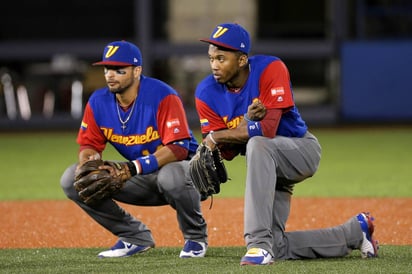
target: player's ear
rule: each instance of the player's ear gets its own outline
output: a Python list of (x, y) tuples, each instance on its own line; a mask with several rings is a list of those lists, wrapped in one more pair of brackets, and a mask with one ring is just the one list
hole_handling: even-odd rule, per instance
[(140, 77), (140, 76), (142, 72), (142, 66), (137, 66), (133, 67), (133, 73), (135, 77)]
[(239, 66), (243, 67), (244, 66), (248, 64), (248, 56), (246, 54), (242, 54), (241, 56), (240, 54), (239, 61)]

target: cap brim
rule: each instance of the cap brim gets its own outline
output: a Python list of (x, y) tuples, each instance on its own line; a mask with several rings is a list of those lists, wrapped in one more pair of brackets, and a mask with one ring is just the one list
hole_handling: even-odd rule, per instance
[(240, 50), (224, 43), (219, 42), (211, 39), (205, 38), (201, 39), (199, 39), (200, 41), (212, 44), (219, 47), (225, 48), (231, 50), (238, 51)]
[(123, 62), (109, 61), (100, 61), (102, 62), (98, 62), (91, 64), (94, 66), (104, 65), (115, 66), (132, 66), (133, 64)]

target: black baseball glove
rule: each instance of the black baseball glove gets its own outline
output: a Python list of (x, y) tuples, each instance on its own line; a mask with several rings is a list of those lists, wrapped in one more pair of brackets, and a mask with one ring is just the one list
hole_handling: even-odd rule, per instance
[(220, 192), (220, 184), (226, 182), (228, 178), (227, 171), (225, 167), (224, 163), (217, 145), (213, 151), (207, 146), (202, 143), (199, 146), (195, 155), (190, 161), (190, 175), (194, 185), (200, 194), (203, 201), (208, 198), (207, 197)]
[[(74, 187), (83, 201), (87, 204), (94, 204), (106, 198), (110, 197), (117, 192), (123, 187), (125, 179), (129, 178), (130, 172), (128, 173), (129, 169), (125, 163), (121, 163), (106, 161), (100, 160), (91, 160), (86, 162), (76, 169)], [(98, 168), (105, 165), (105, 169)]]

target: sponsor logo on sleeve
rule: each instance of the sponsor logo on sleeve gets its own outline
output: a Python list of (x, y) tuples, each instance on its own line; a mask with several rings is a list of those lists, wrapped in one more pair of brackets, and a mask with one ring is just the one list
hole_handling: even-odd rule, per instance
[(167, 121), (166, 124), (168, 128), (176, 127), (180, 126), (180, 120), (176, 118), (177, 119), (172, 119)]
[(284, 88), (282, 87), (274, 87), (276, 88), (272, 88), (271, 91), (271, 95), (273, 96), (277, 96), (284, 95), (285, 91), (284, 93)]

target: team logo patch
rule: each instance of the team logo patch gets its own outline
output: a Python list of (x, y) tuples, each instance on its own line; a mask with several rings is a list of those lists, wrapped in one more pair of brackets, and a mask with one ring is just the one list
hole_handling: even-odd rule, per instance
[(272, 88), (271, 91), (271, 95), (274, 96), (284, 95), (285, 91), (284, 93), (284, 88), (282, 87), (274, 87), (276, 88)]
[(172, 119), (167, 121), (166, 124), (168, 128), (170, 128), (180, 126), (180, 122), (179, 119), (175, 118), (177, 119)]
[(217, 26), (217, 30), (215, 32), (212, 37), (215, 38), (217, 38), (221, 36), (227, 31), (228, 31), (228, 28), (220, 27), (222, 26)]
[(119, 46), (114, 46), (110, 45), (109, 47), (108, 45), (108, 49), (105, 55), (105, 58), (109, 58), (116, 53), (116, 52), (119, 48)]

